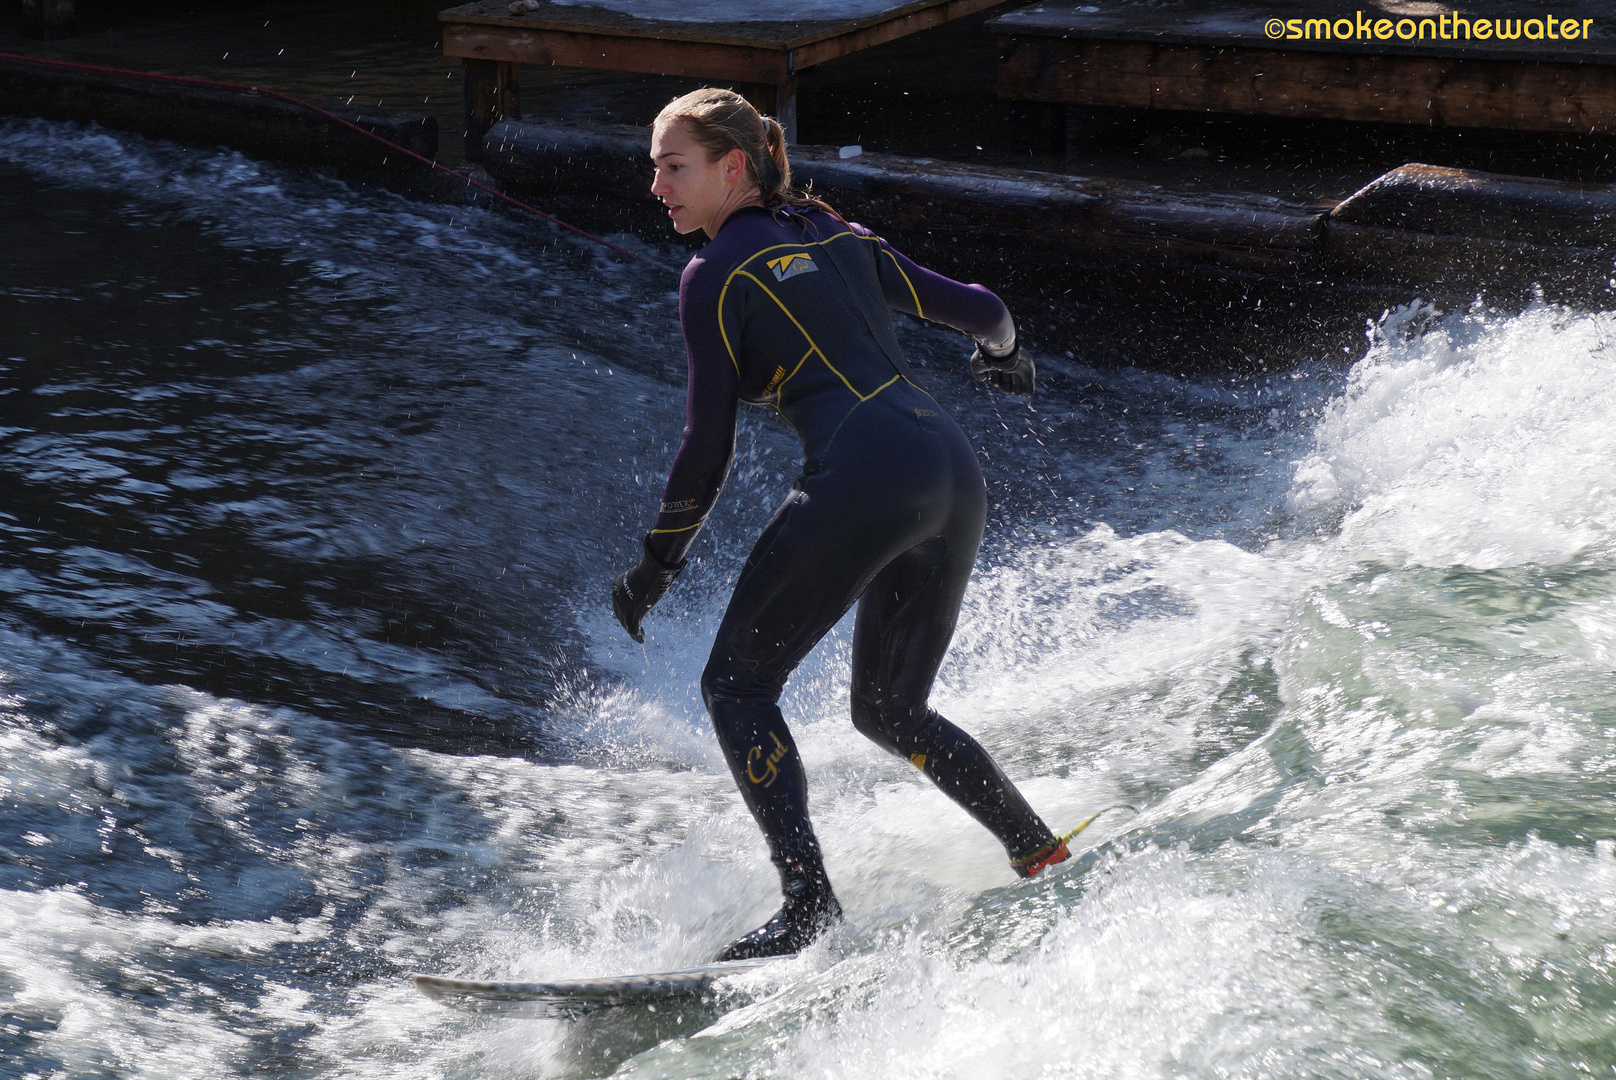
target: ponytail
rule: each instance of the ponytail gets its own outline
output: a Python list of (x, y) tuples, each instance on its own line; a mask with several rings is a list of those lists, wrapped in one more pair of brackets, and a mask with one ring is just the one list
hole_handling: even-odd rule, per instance
[(710, 160), (715, 160), (734, 149), (740, 149), (747, 160), (749, 177), (757, 187), (764, 206), (770, 210), (818, 208), (839, 217), (831, 206), (808, 191), (793, 189), (784, 130), (775, 118), (762, 115), (740, 95), (728, 90), (706, 88), (674, 99), (657, 115), (656, 126), (683, 120), (692, 138), (707, 151)]

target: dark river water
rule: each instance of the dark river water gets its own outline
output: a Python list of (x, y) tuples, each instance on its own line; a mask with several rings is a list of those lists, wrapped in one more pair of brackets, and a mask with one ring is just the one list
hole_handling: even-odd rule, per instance
[(988, 835), (846, 722), (847, 628), (809, 657), (783, 703), (803, 746), (828, 863), (850, 916), (844, 930), (712, 1005), (570, 1023), (468, 1018), (414, 993), (410, 971), (542, 979), (695, 964), (774, 908), (773, 877), (708, 731), (694, 684), (740, 559), (798, 468), (795, 440), (762, 413), (744, 418), (735, 473), (691, 565), (635, 647), (611, 620), (606, 586), (636, 555), (683, 419), (676, 286), (684, 251), (620, 236), (630, 261), (498, 211), (418, 202), (310, 173), (68, 125), (3, 121), (0, 145), (0, 1077), (845, 1077), (1566, 1077), (1616, 1074), (1616, 396), (1611, 315), (1539, 307), (1514, 315), (1393, 311), (1339, 365), (1309, 365), (1310, 341), (1264, 360), (1279, 374), (1186, 380), (1048, 355), (1036, 404), (989, 395), (965, 373), (963, 338), (908, 321), (899, 332), (923, 378), (977, 442), (992, 496), (988, 543), (935, 701), (982, 740), (1057, 826), (1119, 801), (1142, 811), (1100, 819), (1072, 871), (1017, 884)]

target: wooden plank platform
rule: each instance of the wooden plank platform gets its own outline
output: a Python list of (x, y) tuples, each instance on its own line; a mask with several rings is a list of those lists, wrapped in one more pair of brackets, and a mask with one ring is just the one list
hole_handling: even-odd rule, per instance
[(999, 94), (1005, 98), (1066, 104), (1592, 134), (1616, 134), (1616, 6), (1605, 0), (1491, 0), (1463, 7), (1426, 0), (1366, 0), (1358, 4), (1329, 3), (1312, 8), (1282, 0), (1213, 3), (1171, 0), (1145, 5), (1094, 4), (1091, 0), (1048, 0), (988, 22), (1000, 39)]
[(807, 68), (987, 9), (1004, 0), (895, 0), (885, 9), (861, 17), (717, 22), (675, 19), (681, 0), (662, 0), (670, 18), (644, 18), (599, 7), (536, 1), (532, 9), (513, 15), (510, 0), (479, 0), (441, 12), (444, 54), (466, 61), (467, 158), (480, 154), (483, 134), (499, 119), (520, 116), (517, 66), (524, 64), (600, 69), (645, 74), (686, 76), (734, 86), (763, 111), (776, 116), (786, 129), (788, 141), (796, 141), (797, 74)]

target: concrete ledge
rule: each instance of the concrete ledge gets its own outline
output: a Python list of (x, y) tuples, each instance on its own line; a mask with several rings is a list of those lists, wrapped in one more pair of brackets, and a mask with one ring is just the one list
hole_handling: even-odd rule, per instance
[[(211, 88), (139, 77), (77, 70), (33, 61), (0, 59), (0, 113), (86, 122), (190, 144), (229, 146), (257, 156), (314, 164), (416, 172), (425, 166), (308, 110), (254, 93)], [(423, 115), (321, 105), (330, 112), (430, 159), (437, 153), (438, 135), (436, 119)]]
[(1339, 204), (1331, 213), (1331, 223), (1402, 229), (1422, 233), (1517, 242), (1537, 246), (1569, 245), (1574, 247), (1616, 249), (1616, 186), (1575, 184), (1410, 163), (1381, 176)]
[[(1556, 300), (1609, 302), (1616, 251), (1616, 187), (1580, 185), (1411, 164), (1387, 173), (1335, 207), (1302, 204), (1254, 194), (1184, 192), (1103, 179), (873, 154), (842, 160), (833, 147), (793, 147), (795, 175), (851, 215), (864, 216), (897, 242), (936, 247), (937, 240), (1012, 253), (1019, 262), (1039, 252), (1072, 266), (1097, 264), (1119, 273), (1123, 261), (1183, 272), (1192, 295), (1202, 292), (1195, 276), (1209, 271), (1266, 279), (1464, 302), (1482, 293), (1501, 299), (1541, 288)], [(584, 219), (668, 236), (658, 203), (648, 194), (647, 129), (619, 125), (553, 124), (507, 120), (493, 127), (485, 141), (486, 167), (493, 176)]]
[(1616, 264), (1616, 188), (1501, 175), (1410, 163), (1385, 174), (1336, 206), (1325, 223), (1325, 264), (1332, 272), (1358, 280), (1389, 280), (1431, 296), (1461, 301), (1483, 293), (1495, 296), (1539, 289), (1554, 300), (1609, 303), (1616, 293), (1610, 286)]
[[(793, 177), (853, 216), (866, 216), (891, 237), (944, 236), (969, 244), (1068, 253), (1130, 254), (1190, 262), (1212, 261), (1259, 272), (1286, 273), (1309, 269), (1321, 251), (1321, 226), (1326, 207), (1297, 204), (1261, 195), (1180, 193), (1114, 181), (870, 153), (843, 160), (835, 147), (793, 146)], [(660, 205), (650, 194), (649, 129), (625, 125), (538, 123), (507, 119), (494, 126), (484, 140), (484, 167), (498, 180), (572, 213), (624, 227), (654, 226), (664, 237), (668, 232)]]

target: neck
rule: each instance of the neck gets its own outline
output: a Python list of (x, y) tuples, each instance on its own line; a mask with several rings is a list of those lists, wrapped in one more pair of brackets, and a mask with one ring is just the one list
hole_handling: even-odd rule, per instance
[(743, 191), (737, 189), (732, 191), (718, 211), (703, 228), (710, 238), (714, 238), (723, 225), (732, 214), (740, 209), (750, 206), (763, 206), (762, 194), (757, 187), (751, 187)]

